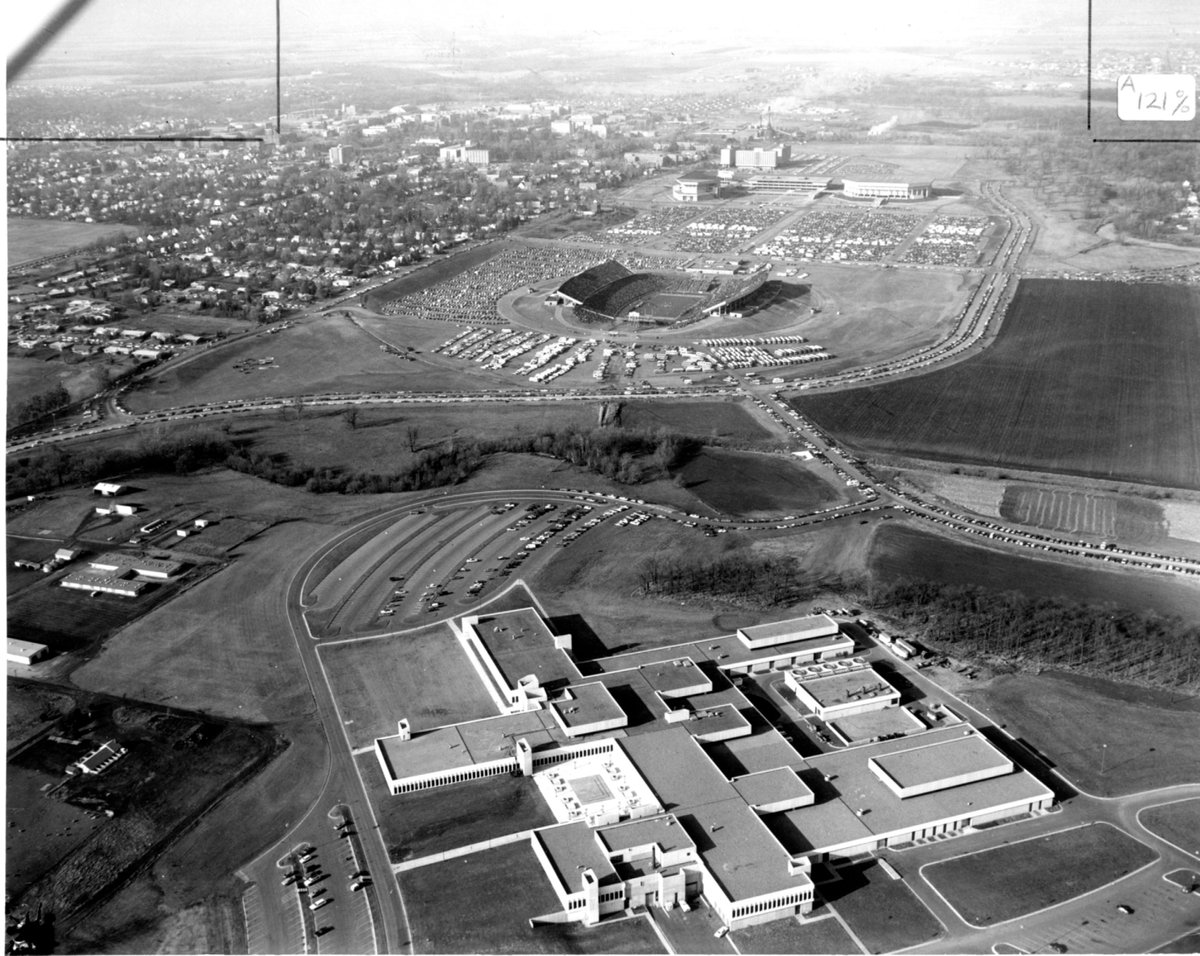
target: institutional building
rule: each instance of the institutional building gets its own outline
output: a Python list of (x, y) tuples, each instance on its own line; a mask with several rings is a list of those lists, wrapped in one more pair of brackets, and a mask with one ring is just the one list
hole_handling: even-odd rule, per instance
[(740, 149), (731, 146), (723, 147), (720, 154), (721, 166), (754, 169), (772, 169), (789, 164), (791, 157), (791, 148), (788, 144), (774, 147), (757, 147), (750, 149)]
[(489, 165), (490, 151), (485, 148), (473, 147), (471, 142), (463, 144), (441, 147), (439, 151), (439, 163), (466, 163), (474, 165)]
[(850, 198), (894, 199), (911, 200), (928, 198), (931, 192), (931, 181), (870, 181), (845, 178), (843, 182), (843, 194)]
[(754, 176), (747, 180), (746, 185), (751, 192), (762, 193), (801, 193), (814, 196), (828, 188), (830, 181), (829, 177), (778, 174)]
[[(964, 721), (915, 706), (899, 707), (899, 692), (854, 652), (854, 641), (826, 614), (738, 629), (733, 635), (579, 662), (572, 655), (572, 635), (553, 631), (535, 610), (527, 608), (462, 618), (451, 625), (454, 637), (496, 707), (496, 716), (442, 727), (414, 728), (402, 718), (396, 734), (375, 740), (374, 750), (390, 793), (398, 795), (499, 775), (529, 777), (557, 822), (531, 832), (530, 845), (560, 906), (552, 913), (528, 914), (532, 923), (591, 923), (639, 907), (687, 907), (703, 898), (730, 930), (806, 912), (813, 907), (812, 865), (1042, 809), (1052, 804), (1053, 794)], [(805, 758), (758, 713), (738, 685), (750, 674), (778, 673), (799, 706), (828, 724), (848, 744)]]
[(720, 197), (720, 181), (715, 175), (701, 172), (691, 172), (677, 178), (672, 189), (672, 196), (676, 201), (694, 202)]

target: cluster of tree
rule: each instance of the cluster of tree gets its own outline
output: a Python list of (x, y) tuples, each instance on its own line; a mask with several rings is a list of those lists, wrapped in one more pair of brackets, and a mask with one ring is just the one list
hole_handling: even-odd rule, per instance
[(904, 581), (890, 584), (875, 584), (869, 591), (869, 604), (898, 618), (930, 644), (956, 654), (991, 656), (1095, 673), (1111, 678), (1195, 691), (1200, 688), (1200, 626), (1176, 618), (1131, 610), (1086, 605), (1057, 598), (1032, 598), (1016, 592), (1000, 592), (975, 586), (948, 585), (925, 581)]
[(534, 435), (520, 435), (489, 442), (489, 450), (546, 455), (561, 459), (623, 484), (634, 484), (668, 475), (698, 451), (702, 443), (699, 439), (661, 429), (627, 429), (605, 426), (590, 428), (570, 427), (544, 431)]
[(58, 383), (50, 389), (34, 394), (25, 401), (18, 403), (12, 407), (9, 424), (10, 428), (39, 419), (70, 404), (70, 396), (62, 384)]
[(460, 483), (470, 477), (483, 462), (485, 455), (479, 443), (453, 443), (449, 447), (425, 451), (411, 464), (393, 473), (383, 474), (356, 471), (350, 472), (291, 464), (264, 453), (239, 450), (228, 455), (223, 464), (234, 470), (279, 484), (294, 487), (303, 486), (307, 491), (315, 493), (370, 494), (426, 490)]
[(138, 471), (185, 474), (206, 466), (222, 463), (234, 449), (226, 436), (211, 428), (195, 428), (185, 430), (147, 433), (132, 447), (87, 447), (75, 450), (54, 446), (37, 456), (10, 458), (7, 467), (8, 495), (16, 496), (40, 493), (57, 487), (90, 483), (109, 476)]
[(638, 567), (638, 580), (642, 593), (653, 595), (710, 597), (732, 602), (762, 606), (783, 606), (810, 599), (823, 592), (852, 590), (857, 583), (837, 575), (820, 576), (807, 573), (793, 556), (761, 555), (746, 551), (737, 551), (714, 558), (679, 555), (654, 555), (644, 559)]
[[(108, 475), (141, 470), (185, 474), (210, 465), (220, 465), (288, 487), (302, 487), (313, 493), (367, 494), (424, 490), (460, 483), (476, 471), (488, 455), (500, 452), (541, 454), (563, 459), (622, 483), (635, 483), (667, 475), (701, 447), (701, 440), (662, 429), (655, 431), (602, 427), (589, 429), (572, 428), (484, 441), (453, 442), (424, 452), (402, 469), (384, 474), (315, 467), (233, 443), (224, 433), (210, 428), (151, 433), (132, 448), (97, 448), (77, 453), (54, 446), (39, 455), (10, 460), (8, 467), (9, 495), (37, 494), (57, 487), (94, 481)], [(409, 451), (416, 452), (418, 430), (412, 425), (405, 431)]]

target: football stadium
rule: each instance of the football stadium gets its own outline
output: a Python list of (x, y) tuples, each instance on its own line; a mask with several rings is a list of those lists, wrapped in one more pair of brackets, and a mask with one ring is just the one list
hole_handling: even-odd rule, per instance
[(769, 269), (760, 269), (750, 274), (723, 278), (705, 275), (683, 274), (635, 273), (614, 260), (609, 260), (568, 278), (555, 292), (564, 303), (573, 307), (575, 319), (586, 323), (617, 322), (639, 325), (681, 325), (709, 315), (746, 311), (765, 304), (763, 290), (769, 276)]

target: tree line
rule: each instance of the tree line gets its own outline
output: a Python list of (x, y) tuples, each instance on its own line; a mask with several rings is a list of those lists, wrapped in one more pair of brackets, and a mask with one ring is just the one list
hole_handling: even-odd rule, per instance
[(1002, 592), (971, 585), (951, 585), (925, 581), (902, 581), (888, 584), (876, 583), (869, 589), (869, 604), (895, 617), (930, 644), (956, 654), (994, 657), (1097, 674), (1116, 680), (1140, 682), (1194, 692), (1200, 689), (1200, 626), (1172, 617), (1127, 609), (1088, 605), (1059, 598), (1033, 598), (1017, 592)]
[(859, 583), (837, 574), (820, 575), (805, 571), (795, 557), (784, 555), (758, 555), (747, 551), (713, 557), (701, 557), (682, 555), (651, 555), (638, 565), (637, 574), (640, 590), (645, 595), (708, 597), (735, 603), (765, 607), (784, 606), (811, 599), (824, 592), (854, 590)]
[(59, 383), (49, 389), (35, 394), (24, 401), (13, 405), (9, 428), (35, 421), (70, 404), (71, 398), (63, 384)]
[[(424, 490), (461, 483), (471, 476), (489, 455), (502, 452), (546, 455), (568, 461), (621, 483), (632, 484), (670, 474), (702, 445), (700, 440), (664, 430), (626, 430), (613, 427), (569, 428), (488, 440), (452, 441), (424, 451), (395, 471), (380, 473), (313, 466), (256, 450), (209, 426), (178, 430), (146, 432), (132, 447), (91, 447), (80, 450), (55, 446), (37, 454), (9, 459), (7, 473), (9, 496), (37, 494), (59, 487), (93, 482), (106, 476), (143, 471), (185, 474), (210, 466), (222, 466), (284, 486), (301, 488), (314, 493), (370, 494)], [(416, 431), (411, 427), (406, 431), (409, 450), (415, 453)]]

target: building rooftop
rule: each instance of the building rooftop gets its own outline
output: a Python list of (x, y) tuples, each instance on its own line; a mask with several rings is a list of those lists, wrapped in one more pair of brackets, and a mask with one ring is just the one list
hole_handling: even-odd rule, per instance
[(613, 656), (595, 662), (605, 673), (657, 664), (686, 656), (699, 663), (711, 661), (721, 668), (740, 666), (752, 661), (772, 659), (792, 653), (808, 655), (818, 652), (848, 652), (853, 649), (853, 640), (849, 636), (839, 633), (823, 638), (805, 638), (751, 649), (736, 635), (705, 639), (689, 643)]
[(553, 867), (560, 884), (567, 893), (578, 892), (581, 887), (581, 873), (587, 867), (594, 871), (600, 884), (615, 882), (617, 875), (614, 867), (599, 845), (590, 827), (585, 822), (577, 821), (541, 829), (534, 832), (534, 838), (539, 841)]
[(580, 680), (581, 675), (566, 653), (555, 647), (554, 637), (538, 613), (531, 607), (479, 617), (475, 627), (478, 635), (510, 687), (516, 687), (519, 680), (526, 675), (535, 674), (543, 687)]
[(676, 725), (653, 732), (632, 736), (622, 741), (622, 745), (666, 810), (689, 809), (704, 804), (736, 797), (736, 792), (694, 739), (684, 728)]
[(882, 697), (895, 696), (899, 692), (882, 676), (870, 666), (863, 668), (800, 681), (800, 686), (817, 701), (820, 706), (827, 707), (854, 702), (866, 702)]
[(781, 767), (772, 770), (762, 771), (734, 778), (731, 782), (735, 790), (749, 806), (754, 807), (795, 800), (811, 800), (814, 794), (791, 767)]
[(738, 629), (738, 635), (750, 646), (766, 646), (831, 636), (839, 632), (839, 624), (827, 614), (819, 614), (758, 625)]
[(692, 657), (684, 656), (666, 661), (646, 664), (638, 668), (640, 674), (653, 689), (665, 697), (707, 692), (712, 689), (711, 679), (697, 667)]
[(666, 853), (695, 847), (695, 843), (683, 828), (674, 814), (667, 814), (662, 816), (625, 822), (599, 829), (597, 834), (605, 848), (611, 853), (649, 845), (656, 844)]
[(7, 653), (22, 656), (30, 656), (47, 651), (49, 646), (13, 638), (7, 638)]
[(904, 707), (890, 707), (837, 718), (830, 723), (838, 733), (853, 743), (896, 734), (911, 734), (921, 732), (927, 729), (926, 724)]
[[(819, 815), (804, 816), (812, 811), (818, 811), (823, 798), (835, 799), (871, 833), (884, 834), (919, 827), (955, 816), (1030, 800), (1050, 797), (1053, 792), (1031, 775), (1021, 770), (900, 799), (871, 769), (869, 761), (944, 741), (972, 739), (964, 736), (960, 725), (818, 755), (807, 759), (811, 772), (801, 771), (801, 776), (817, 796), (817, 805), (788, 812), (796, 815), (797, 825), (825, 845), (835, 842), (827, 839)], [(969, 743), (963, 752), (968, 760), (975, 745)], [(949, 758), (953, 752), (952, 748), (943, 754)], [(824, 779), (825, 774), (833, 778), (828, 783)]]
[(776, 730), (771, 728), (746, 737), (730, 739), (711, 746), (709, 750), (721, 763), (732, 777), (769, 770), (784, 766), (799, 770), (807, 765), (795, 748)]
[(183, 563), (178, 561), (117, 552), (106, 552), (89, 561), (92, 566), (103, 569), (114, 568), (128, 568), (137, 571), (151, 571), (168, 574), (174, 574), (183, 568)]
[(989, 773), (1012, 773), (1013, 763), (983, 738), (972, 732), (964, 731), (960, 736), (874, 757), (875, 764), (902, 789), (953, 786), (956, 779), (968, 774)]
[(625, 719), (625, 713), (614, 699), (608, 688), (598, 681), (569, 685), (565, 690), (570, 696), (570, 700), (560, 701), (551, 701), (549, 705), (566, 728), (573, 729), (584, 727), (600, 722)]
[(725, 703), (696, 708), (688, 720), (679, 724), (694, 736), (702, 739), (737, 731), (744, 735), (750, 733), (750, 723), (734, 705)]
[(784, 889), (811, 885), (810, 877), (801, 872), (791, 876), (788, 871), (790, 856), (757, 814), (748, 809), (744, 800), (735, 795), (729, 799), (697, 806), (686, 814), (679, 814), (681, 821), (695, 842), (706, 867), (732, 900), (749, 898)]
[(516, 739), (525, 738), (535, 752), (543, 746), (566, 743), (566, 737), (555, 724), (551, 716), (543, 712), (526, 712), (487, 718), (421, 732), (414, 732), (410, 740), (402, 740), (396, 735), (380, 738), (378, 742), (394, 776), (401, 779), (423, 774), (471, 766), (476, 763), (500, 759), (510, 754)]

